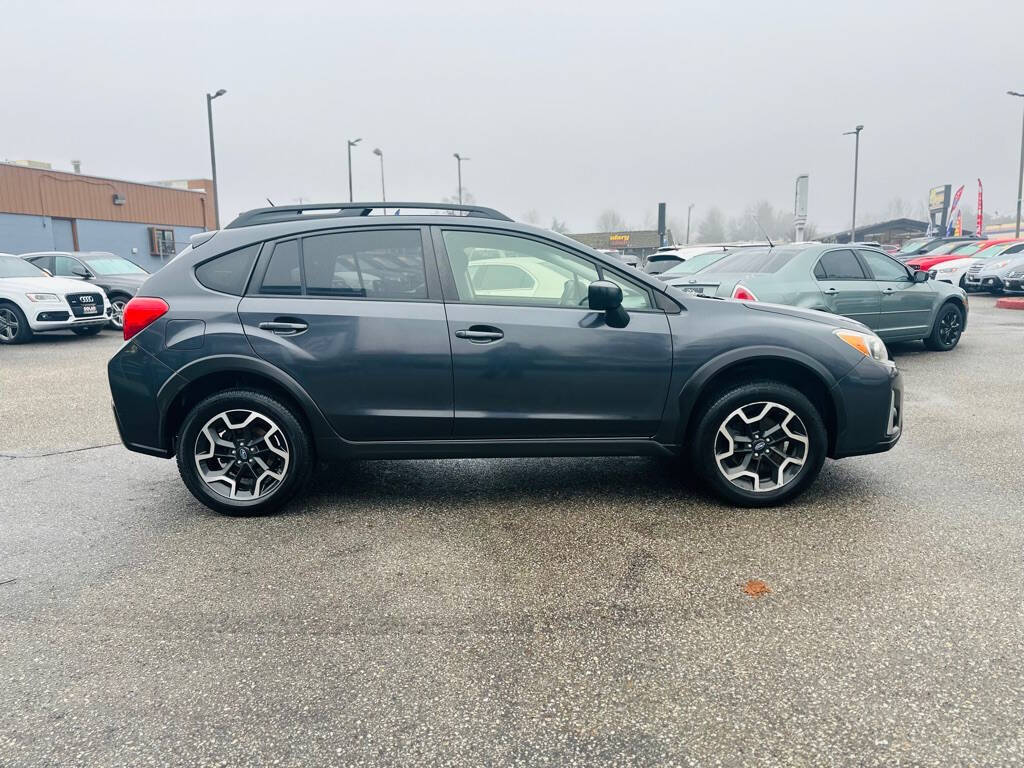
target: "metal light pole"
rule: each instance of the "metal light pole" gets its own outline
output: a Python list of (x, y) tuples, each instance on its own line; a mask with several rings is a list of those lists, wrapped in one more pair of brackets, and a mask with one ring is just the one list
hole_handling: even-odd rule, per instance
[(691, 203), (688, 207), (687, 212), (687, 219), (686, 242), (687, 246), (690, 242), (690, 230), (692, 209), (693, 209), (695, 204)]
[(857, 125), (854, 131), (844, 132), (843, 135), (855, 135), (855, 164), (854, 171), (852, 224), (851, 228), (850, 243), (855, 242), (856, 222), (857, 180), (858, 182), (859, 148), (859, 135), (865, 126)]
[(219, 89), (214, 94), (206, 93), (208, 116), (209, 140), (210, 145), (211, 165), (214, 200), (215, 228), (219, 230), (219, 215), (220, 211), (219, 204), (219, 188), (217, 178), (212, 110), (212, 101), (217, 98), (226, 94), (226, 89)]
[(452, 154), (457, 161), (458, 183), (458, 202), (461, 206), (463, 201), (462, 194), (461, 167), (462, 161), (467, 161), (471, 158), (461, 156), (458, 152)]
[(347, 140), (348, 170), (348, 182), (350, 198), (350, 202), (353, 202), (353, 188), (352, 165), (352, 154), (351, 152), (352, 148), (361, 142), (361, 138)]
[(380, 164), (381, 186), (382, 193), (381, 196), (381, 201), (386, 202), (385, 182), (384, 171), (384, 164), (383, 153), (380, 148), (374, 148), (373, 154), (379, 157)]
[[(1021, 220), (1022, 198), (1024, 195), (1024, 118), (1022, 118), (1022, 130), (1021, 149), (1017, 204), (1016, 215), (1016, 220), (1015, 237), (1020, 239), (1021, 229)], [(1024, 93), (1011, 91), (1007, 91), (1007, 94), (1016, 97), (1024, 98)]]

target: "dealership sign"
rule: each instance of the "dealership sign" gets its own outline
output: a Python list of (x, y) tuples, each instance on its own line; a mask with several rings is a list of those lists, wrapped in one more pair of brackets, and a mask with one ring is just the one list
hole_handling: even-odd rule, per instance
[(609, 241), (611, 245), (618, 245), (627, 246), (630, 241), (630, 237), (629, 233), (624, 233), (620, 234), (611, 234), (609, 237)]

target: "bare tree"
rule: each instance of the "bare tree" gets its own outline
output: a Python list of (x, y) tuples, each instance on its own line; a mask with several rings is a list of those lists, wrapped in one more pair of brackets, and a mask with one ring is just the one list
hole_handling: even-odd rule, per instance
[(539, 226), (541, 221), (541, 217), (536, 209), (531, 209), (522, 214), (521, 220), (526, 223)]
[(596, 224), (597, 231), (602, 232), (611, 232), (623, 230), (627, 227), (624, 220), (614, 209), (605, 209), (597, 219)]
[(550, 230), (560, 234), (567, 234), (569, 230), (567, 222), (563, 220), (561, 221), (554, 217), (553, 216)]

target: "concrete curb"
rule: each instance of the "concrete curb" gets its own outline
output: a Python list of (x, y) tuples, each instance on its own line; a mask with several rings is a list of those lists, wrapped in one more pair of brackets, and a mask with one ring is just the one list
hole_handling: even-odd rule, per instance
[(1011, 298), (1001, 298), (997, 300), (995, 306), (998, 308), (1024, 310), (1024, 298), (1016, 297)]

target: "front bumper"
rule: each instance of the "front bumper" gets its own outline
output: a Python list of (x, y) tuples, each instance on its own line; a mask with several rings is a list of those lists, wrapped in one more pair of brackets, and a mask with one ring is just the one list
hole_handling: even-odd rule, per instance
[(974, 275), (968, 274), (965, 280), (965, 286), (973, 290), (998, 291), (1004, 289), (1004, 282), (1000, 277), (991, 275)]
[(845, 418), (839, 421), (846, 426), (838, 433), (830, 456), (835, 459), (887, 451), (893, 448), (903, 434), (903, 397), (902, 376), (895, 364), (881, 364), (866, 358), (835, 386), (840, 396), (835, 398), (845, 409)]

